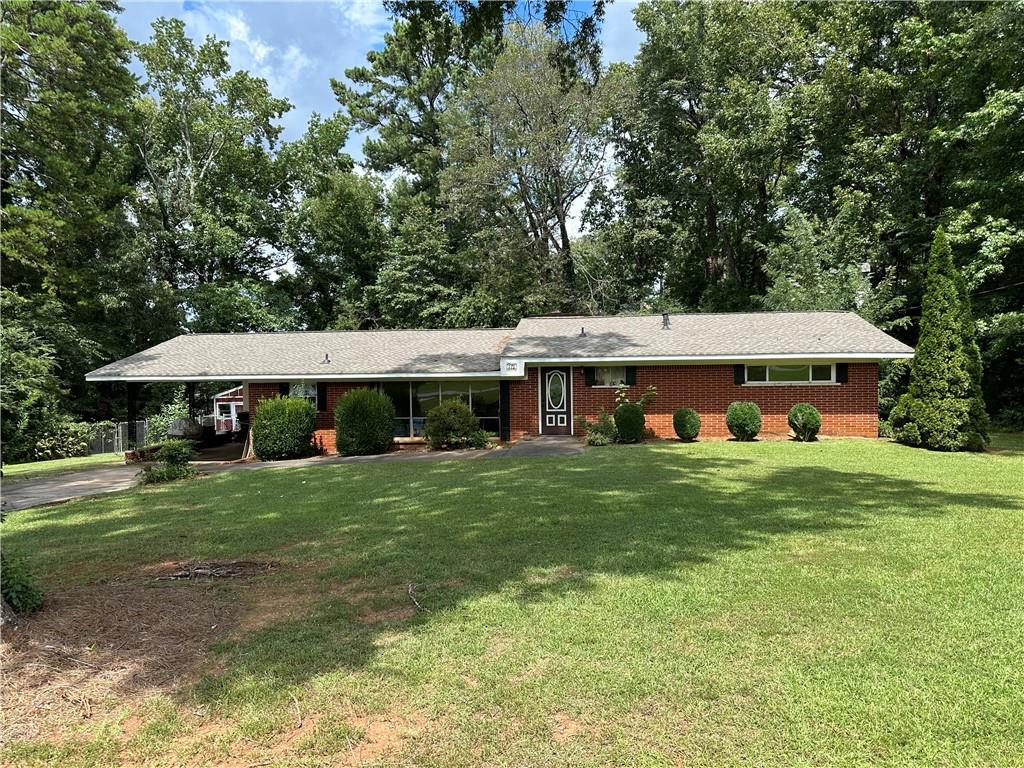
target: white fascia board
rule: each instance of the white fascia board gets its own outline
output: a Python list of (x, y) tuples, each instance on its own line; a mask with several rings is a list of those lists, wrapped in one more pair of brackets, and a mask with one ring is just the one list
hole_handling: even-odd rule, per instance
[(482, 372), (416, 373), (369, 373), (347, 374), (328, 374), (313, 372), (303, 374), (287, 373), (264, 375), (255, 375), (240, 373), (225, 375), (155, 376), (139, 375), (99, 375), (87, 374), (84, 380), (92, 382), (127, 382), (132, 383), (231, 381), (260, 382), (311, 381), (336, 381), (427, 380), (478, 379), (502, 379), (499, 371)]
[(515, 358), (515, 360), (532, 365), (548, 365), (627, 364), (643, 365), (660, 363), (669, 364), (695, 364), (712, 362), (719, 363), (744, 363), (752, 361), (777, 361), (781, 360), (807, 362), (879, 361), (885, 359), (911, 359), (915, 355), (911, 353), (806, 353), (776, 354), (670, 356), (622, 357), (609, 356), (601, 357)]

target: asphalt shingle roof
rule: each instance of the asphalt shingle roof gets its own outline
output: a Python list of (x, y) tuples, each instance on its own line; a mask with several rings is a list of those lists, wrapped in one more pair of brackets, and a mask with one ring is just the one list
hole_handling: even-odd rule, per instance
[(881, 355), (913, 353), (911, 349), (852, 312), (763, 312), (758, 313), (700, 314), (670, 314), (668, 329), (662, 328), (662, 316), (544, 317), (522, 319), (505, 348), (504, 356), (531, 359), (573, 357), (711, 357), (757, 355)]
[(662, 328), (662, 316), (551, 317), (523, 319), (515, 329), (290, 332), (254, 334), (201, 334), (180, 336), (86, 374), (89, 380), (133, 378), (137, 380), (278, 377), (286, 379), (389, 374), (430, 375), (499, 372), (501, 356), (534, 360), (575, 358), (610, 359), (677, 358), (683, 359), (783, 355), (799, 355), (841, 358), (846, 355), (887, 357), (909, 355), (913, 350), (851, 312), (767, 312), (724, 314), (670, 314), (668, 328)]
[[(501, 350), (512, 329), (469, 329), (465, 330), (341, 331), (182, 335), (88, 373), (86, 378), (94, 380), (125, 377), (142, 378), (208, 377), (244, 379), (248, 377), (273, 375), (288, 378), (389, 373), (448, 374), (498, 370)], [(331, 362), (323, 362), (327, 354)]]

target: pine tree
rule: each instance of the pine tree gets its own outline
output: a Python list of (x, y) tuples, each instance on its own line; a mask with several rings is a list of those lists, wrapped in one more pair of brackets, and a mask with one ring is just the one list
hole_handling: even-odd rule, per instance
[(962, 276), (953, 261), (951, 249), (943, 229), (939, 227), (934, 237), (923, 299), (919, 341), (912, 364), (909, 391), (901, 397), (891, 416), (897, 439), (901, 442), (937, 450), (982, 450), (987, 440), (987, 422), (980, 387), (981, 361), (974, 335), (969, 299)]

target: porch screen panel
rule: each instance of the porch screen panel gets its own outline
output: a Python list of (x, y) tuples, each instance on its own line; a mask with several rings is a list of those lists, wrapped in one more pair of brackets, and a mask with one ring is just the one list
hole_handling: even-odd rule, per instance
[(380, 391), (388, 397), (394, 406), (396, 415), (394, 437), (410, 437), (412, 432), (411, 422), (410, 393), (410, 386), (408, 382), (396, 382), (392, 381), (380, 384)]
[(472, 409), (474, 414), (479, 420), (482, 429), (492, 433), (498, 433), (500, 425), (499, 419), (500, 413), (500, 382), (473, 382), (471, 387), (472, 393)]
[(419, 437), (425, 423), (427, 413), (440, 403), (440, 385), (436, 382), (413, 382), (412, 387), (412, 426), (414, 435)]

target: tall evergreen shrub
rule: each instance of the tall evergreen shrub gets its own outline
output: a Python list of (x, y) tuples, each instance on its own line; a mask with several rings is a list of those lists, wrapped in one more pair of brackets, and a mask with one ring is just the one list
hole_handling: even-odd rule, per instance
[(252, 444), (254, 452), (260, 459), (267, 460), (291, 459), (307, 456), (313, 453), (312, 438), (315, 426), (315, 407), (303, 398), (284, 397), (261, 401), (257, 407), (252, 428)]
[(987, 442), (987, 421), (981, 390), (981, 357), (976, 341), (969, 296), (962, 276), (953, 261), (952, 252), (943, 228), (936, 231), (931, 251), (922, 306), (919, 340), (911, 368), (909, 390), (899, 400), (890, 417), (896, 439), (905, 444), (946, 451), (981, 450)]

